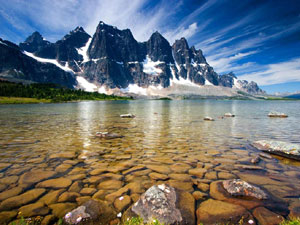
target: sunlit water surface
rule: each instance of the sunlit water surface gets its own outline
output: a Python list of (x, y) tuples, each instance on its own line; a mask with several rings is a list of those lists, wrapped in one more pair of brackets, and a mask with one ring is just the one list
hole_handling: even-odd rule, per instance
[[(106, 173), (123, 175), (117, 178), (122, 181), (122, 186), (138, 181), (144, 191), (153, 184), (172, 181), (174, 178), (161, 179), (149, 176), (152, 171), (146, 166), (153, 165), (164, 165), (169, 168), (176, 163), (186, 165), (191, 168), (202, 167), (207, 168), (208, 175), (200, 177), (191, 176), (191, 181), (180, 181), (174, 185), (191, 192), (200, 189), (196, 186), (202, 180), (208, 184), (214, 180), (223, 179), (217, 175), (221, 172), (227, 172), (234, 177), (240, 177), (263, 186), (288, 202), (299, 201), (300, 171), (300, 165), (295, 161), (277, 157), (270, 159), (262, 159), (258, 165), (263, 169), (257, 170), (242, 169), (239, 165), (251, 165), (250, 160), (260, 152), (250, 146), (253, 141), (268, 139), (300, 143), (300, 101), (234, 101), (200, 100), (168, 101), (149, 100), (145, 101), (83, 102), (59, 104), (13, 105), (0, 105), (0, 163), (6, 163), (0, 174), (1, 191), (8, 190), (21, 184), (16, 178), (13, 183), (5, 182), (4, 178), (15, 176), (19, 177), (25, 172), (38, 169), (57, 171), (56, 177), (69, 177), (75, 174), (84, 174), (84, 178), (79, 179), (84, 182), (84, 187), (91, 187), (99, 191), (99, 185), (103, 180), (114, 179), (109, 176), (97, 182), (89, 182), (88, 178), (93, 177), (89, 172), (101, 168), (107, 168), (107, 172), (96, 175), (100, 177)], [(102, 139), (95, 136), (98, 131), (106, 131), (124, 136), (123, 138), (109, 139)], [(266, 116), (271, 111), (285, 112), (290, 117), (283, 119), (273, 119)], [(259, 180), (255, 182), (259, 178), (268, 177), (277, 181), (286, 188), (281, 188)], [(65, 158), (55, 158), (54, 153), (75, 153)], [(129, 173), (123, 172), (138, 165), (145, 166), (145, 168)], [(120, 114), (133, 113), (136, 117), (132, 119), (126, 119), (120, 118)], [(220, 118), (227, 112), (237, 115), (233, 118)], [(214, 122), (203, 121), (204, 116), (209, 116), (215, 118)], [(115, 190), (109, 190), (98, 198), (105, 199), (105, 195)], [(71, 165), (58, 170), (57, 166), (69, 164)], [(24, 191), (32, 189), (36, 184), (27, 186)], [(164, 174), (166, 175), (176, 173), (173, 169)], [(184, 186), (179, 182), (190, 183), (190, 186)], [(94, 193), (86, 196), (92, 197)], [(187, 169), (184, 173), (189, 174)], [(52, 190), (48, 187), (47, 192)]]

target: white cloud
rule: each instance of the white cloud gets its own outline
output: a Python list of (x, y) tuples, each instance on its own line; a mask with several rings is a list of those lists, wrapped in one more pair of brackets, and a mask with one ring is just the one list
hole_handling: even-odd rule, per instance
[(182, 27), (178, 27), (176, 30), (167, 32), (162, 35), (164, 35), (166, 39), (168, 39), (171, 44), (173, 44), (175, 40), (179, 39), (183, 37), (187, 39), (191, 37), (197, 32), (198, 28), (198, 27), (197, 23), (192, 23), (186, 28)]
[(279, 63), (274, 64), (270, 64), (264, 67), (266, 69), (261, 72), (257, 72), (241, 76), (239, 76), (239, 79), (252, 80), (256, 82), (260, 85), (264, 85), (264, 86), (283, 83), (292, 82), (296, 82), (300, 81), (300, 58), (296, 58), (291, 60)]

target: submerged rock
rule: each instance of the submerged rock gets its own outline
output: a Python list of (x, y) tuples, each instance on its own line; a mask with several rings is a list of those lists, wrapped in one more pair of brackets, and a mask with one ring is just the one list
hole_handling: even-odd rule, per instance
[(1, 224), (8, 224), (10, 220), (11, 221), (17, 214), (17, 212), (13, 211), (2, 211), (4, 212), (0, 212), (0, 220)]
[[(237, 205), (229, 203), (211, 199), (208, 200), (203, 202), (202, 202), (196, 212), (197, 216), (197, 224), (250, 224), (255, 224), (255, 223), (249, 212), (244, 207)], [(244, 220), (240, 223), (241, 219), (242, 217), (243, 219)]]
[(108, 139), (119, 138), (123, 138), (124, 136), (116, 134), (117, 133), (102, 132), (97, 132), (96, 135), (96, 137)]
[(19, 217), (21, 216), (25, 217), (42, 216), (47, 215), (49, 212), (49, 208), (47, 208), (42, 202), (38, 202), (36, 203), (35, 203), (23, 206), (19, 209)]
[(30, 171), (25, 173), (21, 175), (19, 182), (21, 184), (34, 184), (50, 178), (56, 175), (56, 172), (52, 171), (38, 170), (34, 170), (36, 171)]
[(122, 118), (133, 118), (136, 116), (132, 114), (123, 114), (119, 116)]
[(4, 210), (8, 210), (12, 209), (17, 208), (28, 203), (32, 202), (37, 199), (43, 194), (47, 191), (45, 189), (39, 188), (41, 189), (36, 189), (30, 190), (20, 195), (9, 198), (1, 202), (0, 207), (0, 211)]
[(284, 218), (282, 216), (272, 212), (269, 210), (263, 207), (257, 207), (253, 212), (254, 217), (256, 218), (260, 225), (277, 225), (283, 222), (284, 220)]
[(280, 112), (270, 112), (268, 115), (268, 117), (279, 118), (286, 118), (289, 116), (285, 114)]
[(239, 179), (235, 179), (231, 180), (227, 180), (223, 181), (223, 186), (225, 190), (233, 196), (238, 196), (253, 197), (260, 200), (262, 199), (266, 199), (268, 198), (268, 194), (264, 191), (258, 187), (254, 185), (248, 183)]
[(293, 159), (298, 160), (300, 161), (300, 145), (281, 141), (275, 141), (261, 140), (253, 143), (252, 145), (258, 149), (272, 154), (279, 155), (284, 157)]
[(73, 182), (69, 179), (65, 178), (58, 178), (54, 179), (50, 179), (37, 184), (36, 186), (39, 187), (43, 188), (60, 189), (69, 187), (72, 183)]

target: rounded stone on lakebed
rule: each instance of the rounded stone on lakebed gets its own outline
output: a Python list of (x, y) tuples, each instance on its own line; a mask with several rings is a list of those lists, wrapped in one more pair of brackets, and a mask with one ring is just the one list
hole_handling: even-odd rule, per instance
[(83, 183), (80, 181), (76, 181), (70, 186), (69, 191), (72, 192), (80, 192), (80, 191), (83, 187)]
[(0, 202), (6, 199), (11, 197), (16, 196), (23, 192), (24, 188), (22, 187), (17, 186), (19, 187), (15, 187), (0, 193)]
[(154, 172), (153, 172), (149, 174), (149, 177), (154, 180), (167, 180), (168, 178), (168, 176), (167, 175)]
[(191, 166), (187, 164), (183, 163), (175, 163), (177, 164), (170, 165), (170, 169), (175, 173), (186, 173), (187, 171), (187, 170), (191, 169)]
[(45, 206), (42, 202), (39, 202), (35, 203), (23, 206), (19, 209), (19, 213), (18, 218), (23, 217), (43, 216), (48, 214), (49, 212), (49, 208)]
[(97, 189), (93, 188), (83, 188), (82, 190), (81, 188), (80, 194), (83, 195), (94, 195), (92, 194), (96, 193)]
[(119, 212), (123, 211), (125, 209), (129, 206), (131, 202), (131, 198), (127, 195), (126, 195), (119, 197), (115, 199), (114, 204), (115, 209)]
[(76, 198), (80, 197), (80, 194), (79, 194), (75, 192), (65, 192), (61, 194), (58, 199), (58, 202), (75, 202), (76, 200)]
[(0, 212), (0, 219), (1, 223), (6, 224), (8, 224), (15, 216), (16, 218), (17, 212), (13, 211), (2, 211), (4, 212)]
[(76, 204), (74, 203), (57, 203), (55, 204), (49, 205), (49, 206), (52, 210), (52, 215), (53, 213), (56, 217), (61, 218), (68, 212), (72, 211), (76, 206)]
[(1, 178), (0, 181), (1, 184), (5, 184), (9, 185), (15, 183), (19, 180), (19, 177), (17, 176), (6, 176), (8, 177)]
[(197, 186), (199, 189), (205, 192), (207, 192), (208, 191), (210, 186), (208, 184), (204, 183), (199, 183)]
[(191, 175), (198, 176), (196, 177), (202, 178), (207, 171), (206, 169), (202, 168), (193, 168), (195, 169), (191, 169), (187, 172)]
[(183, 174), (174, 173), (167, 175), (172, 179), (182, 181), (191, 181), (191, 176), (187, 174)]
[(37, 184), (36, 187), (49, 188), (56, 189), (60, 189), (69, 187), (72, 183), (72, 180), (65, 178), (56, 178), (58, 179), (53, 179), (47, 180)]
[(52, 171), (38, 170), (33, 170), (35, 171), (30, 171), (25, 173), (21, 175), (19, 182), (19, 184), (32, 184), (40, 182), (46, 179), (48, 179), (56, 175), (56, 172)]
[(207, 198), (209, 196), (207, 194), (199, 191), (196, 191), (192, 193), (192, 194), (196, 201), (197, 200), (202, 200)]
[(168, 166), (160, 165), (147, 165), (147, 169), (148, 168), (158, 173), (167, 174), (171, 172), (170, 168)]
[(38, 188), (26, 192), (20, 195), (9, 198), (1, 202), (0, 207), (0, 211), (4, 210), (8, 210), (12, 209), (17, 208), (28, 203), (32, 202), (37, 199), (43, 194), (47, 191), (46, 190), (42, 188)]
[(284, 220), (284, 218), (282, 216), (275, 213), (263, 207), (257, 207), (259, 208), (255, 208), (253, 212), (253, 216), (256, 218), (260, 225), (277, 225), (283, 222)]
[(228, 222), (234, 224), (238, 224), (238, 222), (243, 216), (244, 220), (246, 220), (251, 218), (251, 216), (248, 211), (244, 207), (237, 205), (217, 200), (209, 199), (209, 200), (202, 202), (196, 212), (197, 218), (197, 224), (215, 224), (222, 223), (226, 224)]
[(98, 186), (99, 189), (110, 190), (115, 190), (119, 189), (123, 186), (123, 182), (118, 180), (109, 180), (101, 182)]
[(57, 202), (58, 199), (61, 194), (62, 193), (66, 190), (62, 189), (58, 190), (52, 191), (46, 194), (38, 200), (41, 202), (45, 203), (47, 205), (53, 204)]

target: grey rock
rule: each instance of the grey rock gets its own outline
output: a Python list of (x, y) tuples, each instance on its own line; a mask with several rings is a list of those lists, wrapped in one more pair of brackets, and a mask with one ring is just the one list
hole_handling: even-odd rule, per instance
[(281, 141), (275, 141), (261, 140), (253, 143), (252, 145), (258, 149), (269, 153), (282, 156), (288, 158), (294, 159), (299, 161), (300, 159), (300, 145)]
[(176, 206), (176, 194), (175, 189), (167, 185), (163, 184), (157, 186), (155, 185), (148, 189), (132, 207), (132, 211), (138, 215), (143, 218), (144, 222), (150, 222), (154, 217), (162, 223), (169, 224), (180, 223), (182, 220), (182, 216), (180, 210)]

